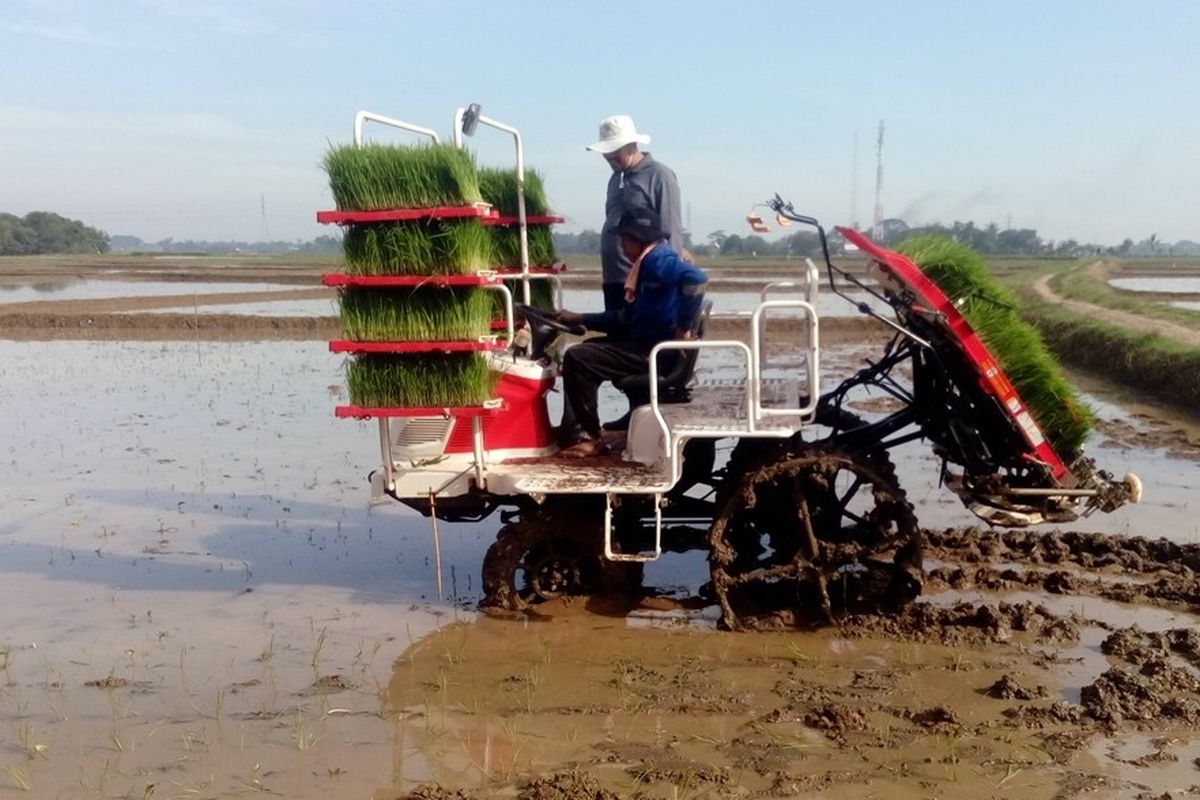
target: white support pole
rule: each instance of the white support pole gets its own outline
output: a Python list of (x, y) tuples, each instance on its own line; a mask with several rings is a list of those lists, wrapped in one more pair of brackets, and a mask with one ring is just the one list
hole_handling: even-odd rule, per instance
[(439, 143), (440, 140), (436, 132), (431, 129), (409, 123), (364, 110), (357, 112), (354, 123), (354, 142), (356, 146), (363, 146), (363, 128), (366, 122), (371, 121), (432, 138), (434, 143)]
[(390, 436), (390, 420), (386, 417), (380, 417), (378, 421), (382, 461), (385, 479), (385, 489), (393, 492), (395, 487), (394, 468), (394, 462), (391, 455)]

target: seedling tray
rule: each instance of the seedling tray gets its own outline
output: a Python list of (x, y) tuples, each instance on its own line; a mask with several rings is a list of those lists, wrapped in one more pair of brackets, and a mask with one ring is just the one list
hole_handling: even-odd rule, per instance
[(453, 206), (407, 209), (393, 209), (369, 211), (350, 210), (346, 211), (334, 210), (318, 211), (316, 216), (318, 223), (335, 224), (372, 223), (429, 219), (496, 218), (496, 213), (487, 203), (463, 206)]

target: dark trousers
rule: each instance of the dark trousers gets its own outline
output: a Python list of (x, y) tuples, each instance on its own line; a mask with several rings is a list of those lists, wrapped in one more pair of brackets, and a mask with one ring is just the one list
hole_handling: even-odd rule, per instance
[[(631, 375), (643, 375), (649, 372), (648, 353), (626, 343), (615, 343), (605, 338), (598, 338), (576, 344), (566, 350), (563, 361), (563, 381), (565, 396), (564, 418), (570, 413), (583, 432), (594, 438), (600, 435), (600, 423), (597, 410), (599, 387), (603, 382), (619, 380)], [(644, 398), (630, 398), (632, 407), (648, 402), (648, 395)]]

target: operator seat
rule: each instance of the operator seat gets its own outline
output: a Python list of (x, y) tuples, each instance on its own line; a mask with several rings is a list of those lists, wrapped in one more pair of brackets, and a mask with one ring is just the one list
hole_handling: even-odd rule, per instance
[[(666, 361), (671, 365), (658, 375), (658, 399), (661, 404), (688, 403), (692, 399), (690, 386), (699, 352), (698, 348), (669, 352), (659, 363)], [(650, 377), (648, 372), (630, 376), (614, 381), (613, 385), (629, 397), (630, 409), (619, 419), (604, 425), (605, 430), (616, 431), (627, 430), (632, 409), (650, 402)], [(704, 299), (691, 332), (692, 339), (703, 339), (712, 307), (712, 300)]]

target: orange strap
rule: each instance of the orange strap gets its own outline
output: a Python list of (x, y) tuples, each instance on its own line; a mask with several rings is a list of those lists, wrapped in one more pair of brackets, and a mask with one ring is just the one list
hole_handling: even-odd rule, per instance
[(625, 296), (625, 301), (630, 304), (635, 300), (640, 266), (645, 257), (661, 240), (646, 245), (645, 247), (633, 264), (624, 284)]

